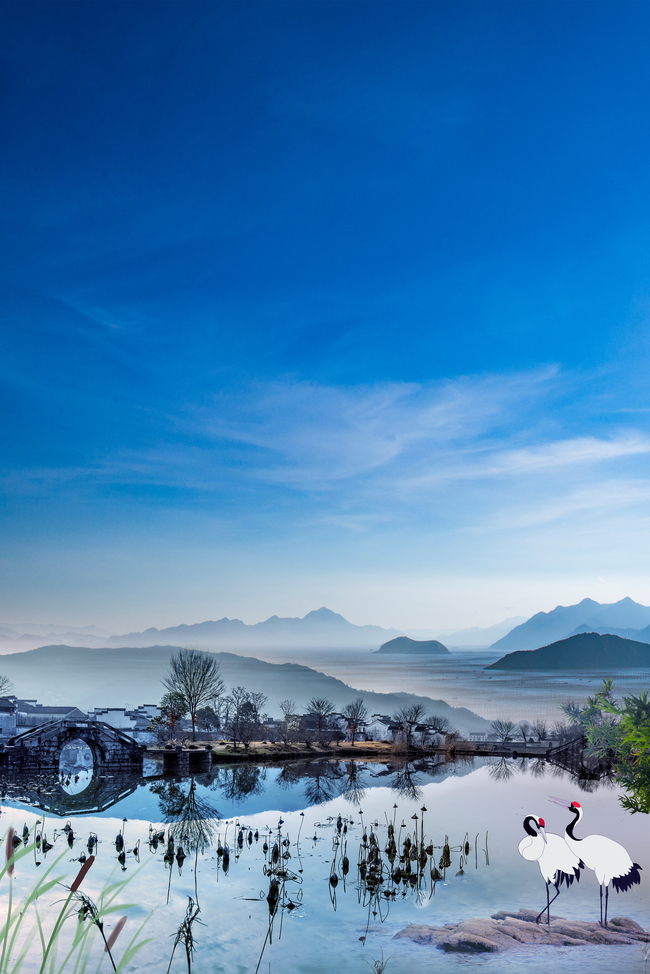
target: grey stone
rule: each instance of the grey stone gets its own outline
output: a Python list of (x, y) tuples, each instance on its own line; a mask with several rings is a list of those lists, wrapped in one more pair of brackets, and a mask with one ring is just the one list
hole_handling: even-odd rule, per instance
[(552, 915), (550, 924), (535, 922), (537, 915), (535, 911), (521, 909), (517, 912), (501, 911), (489, 918), (469, 919), (456, 924), (447, 924), (442, 928), (413, 923), (396, 934), (395, 939), (405, 938), (419, 944), (433, 946), (448, 952), (482, 953), (495, 952), (537, 945), (550, 946), (580, 946), (588, 944), (616, 945), (650, 941), (650, 935), (637, 923), (627, 918), (619, 917), (610, 920), (607, 929), (594, 922), (568, 920)]

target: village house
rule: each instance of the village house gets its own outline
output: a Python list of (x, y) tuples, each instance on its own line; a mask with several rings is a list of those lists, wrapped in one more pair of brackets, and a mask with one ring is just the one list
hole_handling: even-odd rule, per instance
[(88, 719), (87, 715), (78, 708), (68, 705), (60, 705), (38, 704), (35, 699), (18, 699), (16, 701), (16, 710), (15, 717), (16, 727), (15, 734), (17, 735), (33, 729), (53, 720), (66, 719), (83, 721)]
[(16, 735), (16, 698), (13, 696), (0, 697), (0, 741), (5, 741)]
[(77, 707), (66, 705), (39, 704), (35, 699), (23, 699), (10, 695), (0, 698), (0, 742), (6, 742), (11, 738), (45, 724), (53, 720), (65, 719), (79, 721), (102, 721), (117, 729), (122, 731), (141, 743), (149, 743), (155, 741), (155, 735), (147, 729), (152, 717), (157, 716), (160, 712), (158, 705), (146, 704), (134, 709), (123, 708), (96, 708), (86, 714)]
[(140, 743), (153, 743), (157, 740), (155, 732), (148, 730), (151, 719), (161, 713), (158, 705), (146, 704), (134, 709), (123, 708), (95, 708), (88, 713), (88, 719), (92, 721), (100, 721), (106, 723), (110, 726), (127, 734)]
[(373, 714), (366, 722), (363, 730), (363, 734), (367, 740), (375, 740), (380, 741), (387, 740), (392, 741), (399, 732), (399, 725), (387, 715)]

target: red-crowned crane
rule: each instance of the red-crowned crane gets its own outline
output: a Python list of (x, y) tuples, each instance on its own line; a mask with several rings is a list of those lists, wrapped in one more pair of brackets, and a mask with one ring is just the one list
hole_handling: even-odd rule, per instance
[[(563, 799), (550, 797), (551, 801), (566, 808), (573, 813), (573, 819), (565, 829), (565, 840), (570, 849), (583, 860), (586, 866), (594, 871), (600, 886), (600, 922), (602, 926), (607, 927), (607, 914), (609, 883), (619, 892), (625, 891), (641, 881), (640, 872), (642, 867), (633, 861), (623, 846), (608, 837), (595, 834), (580, 839), (575, 836), (574, 830), (583, 817), (583, 809), (578, 802), (569, 802)], [(605, 909), (603, 922), (603, 886), (605, 890)]]
[[(518, 849), (521, 856), (528, 861), (537, 861), (546, 886), (547, 902), (546, 906), (536, 918), (538, 924), (542, 916), (547, 912), (547, 924), (550, 924), (550, 905), (559, 895), (563, 881), (568, 888), (575, 880), (580, 880), (580, 871), (585, 865), (571, 850), (562, 836), (552, 833), (546, 833), (544, 819), (534, 815), (528, 815), (524, 818), (523, 825), (526, 835), (519, 844)], [(555, 887), (556, 892), (554, 897), (550, 899), (550, 885)]]

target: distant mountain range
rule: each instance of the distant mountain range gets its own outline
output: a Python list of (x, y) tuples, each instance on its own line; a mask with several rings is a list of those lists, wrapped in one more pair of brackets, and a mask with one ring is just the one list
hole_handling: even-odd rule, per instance
[(399, 636), (383, 644), (375, 653), (388, 654), (401, 654), (436, 655), (450, 655), (449, 650), (443, 644), (436, 640), (417, 641), (405, 636)]
[(493, 644), (491, 648), (501, 651), (528, 650), (544, 647), (553, 642), (584, 632), (610, 633), (650, 644), (650, 607), (642, 605), (627, 597), (613, 604), (602, 604), (587, 598), (575, 605), (559, 606), (547, 613), (541, 612), (534, 615), (524, 623), (517, 626)]
[[(2, 671), (14, 684), (16, 693), (49, 704), (78, 706), (83, 710), (97, 706), (120, 707), (159, 702), (164, 690), (161, 681), (169, 667), (170, 658), (179, 646), (163, 646), (114, 648), (110, 653), (93, 648), (53, 645), (3, 656)], [(428, 714), (447, 717), (452, 725), (464, 734), (489, 730), (489, 722), (466, 708), (450, 706), (446, 701), (405, 693), (381, 693), (352, 688), (340, 680), (303, 665), (292, 663), (279, 664), (225, 652), (211, 653), (218, 664), (227, 689), (241, 685), (254, 692), (262, 692), (268, 696), (267, 711), (273, 717), (279, 716), (279, 700), (294, 699), (298, 708), (303, 709), (312, 697), (328, 697), (338, 710), (361, 695), (370, 713), (391, 714), (402, 707), (415, 703), (424, 704)]]
[(508, 618), (501, 622), (489, 627), (471, 627), (458, 630), (405, 630), (405, 634), (415, 639), (435, 639), (440, 640), (451, 649), (475, 649), (488, 648), (519, 624), (526, 621), (526, 616), (518, 616)]
[(348, 622), (343, 616), (323, 607), (308, 613), (304, 618), (282, 618), (275, 616), (256, 624), (248, 625), (238, 620), (222, 619), (217, 621), (171, 627), (162, 630), (148, 629), (143, 632), (110, 637), (105, 644), (109, 646), (146, 646), (171, 642), (208, 648), (217, 645), (246, 648), (267, 647), (319, 648), (346, 647), (373, 647), (385, 641), (387, 636), (400, 635), (399, 630), (388, 630), (372, 625), (358, 626)]
[(19, 624), (0, 624), (0, 653), (4, 653), (58, 643), (99, 648), (106, 646), (149, 646), (154, 644), (177, 643), (205, 648), (247, 649), (276, 648), (361, 648), (376, 649), (393, 636), (406, 636), (417, 641), (443, 638), (454, 648), (486, 648), (524, 618), (516, 617), (487, 628), (473, 627), (465, 630), (447, 631), (443, 634), (433, 630), (410, 630), (388, 629), (373, 625), (357, 626), (347, 621), (343, 616), (323, 607), (300, 618), (282, 618), (275, 615), (260, 623), (249, 625), (237, 619), (223, 618), (219, 620), (159, 629), (152, 627), (140, 632), (131, 632), (121, 635), (109, 633), (94, 626), (80, 627), (23, 623)]
[(441, 641), (449, 649), (491, 648), (500, 653), (534, 649), (582, 632), (608, 633), (650, 644), (650, 608), (625, 598), (615, 603), (602, 604), (587, 598), (576, 605), (558, 606), (550, 612), (539, 612), (523, 623), (517, 616), (489, 628), (473, 627), (457, 631), (385, 629), (374, 625), (357, 626), (325, 607), (310, 612), (301, 618), (282, 618), (274, 615), (262, 622), (250, 625), (239, 620), (228, 618), (160, 629), (154, 628), (118, 635), (90, 626), (82, 627), (35, 624), (0, 624), (0, 653), (18, 652), (51, 644), (105, 648), (170, 644), (210, 649), (261, 651), (265, 649), (375, 649), (396, 637), (407, 637), (419, 642), (433, 640)]
[(288, 648), (375, 648), (393, 636), (402, 634), (401, 630), (389, 629), (371, 625), (359, 626), (350, 623), (343, 616), (323, 607), (300, 618), (281, 618), (275, 615), (262, 622), (249, 625), (237, 619), (225, 618), (188, 625), (184, 624), (159, 630), (153, 627), (141, 632), (132, 632), (122, 635), (111, 635), (91, 627), (83, 629), (60, 627), (34, 626), (27, 632), (6, 624), (0, 626), (0, 651), (7, 652), (13, 649), (27, 649), (53, 643), (86, 646), (90, 648), (163, 645), (167, 643), (209, 649), (220, 647), (231, 649)]
[(577, 634), (538, 649), (512, 652), (486, 668), (492, 670), (539, 671), (578, 670), (615, 670), (650, 667), (650, 645), (615, 635), (590, 632)]

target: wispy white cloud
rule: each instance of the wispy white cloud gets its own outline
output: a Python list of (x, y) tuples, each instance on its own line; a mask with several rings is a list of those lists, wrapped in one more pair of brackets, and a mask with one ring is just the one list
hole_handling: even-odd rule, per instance
[(575, 467), (643, 454), (650, 453), (650, 438), (626, 431), (609, 438), (582, 437), (553, 441), (529, 448), (509, 450), (500, 448), (494, 444), (490, 447), (477, 447), (474, 451), (467, 449), (461, 463), (451, 462), (418, 478), (408, 481), (410, 488), (422, 488), (446, 480), (482, 479), (523, 476), (548, 471), (561, 467)]
[(169, 441), (141, 450), (121, 450), (76, 467), (5, 471), (5, 488), (14, 492), (56, 491), (63, 483), (151, 485), (208, 493), (227, 491), (236, 506), (253, 507), (265, 492), (298, 494), (302, 520), (359, 534), (369, 534), (403, 517), (427, 520), (433, 510), (450, 525), (521, 528), (600, 508), (610, 511), (647, 501), (644, 459), (650, 452), (650, 438), (643, 430), (603, 426), (588, 435), (575, 435), (559, 422), (554, 402), (563, 392), (565, 377), (555, 368), (526, 373), (467, 377), (428, 385), (392, 383), (344, 388), (297, 382), (254, 383), (217, 396), (209, 407), (190, 407), (184, 415), (170, 417)]
[(346, 494), (357, 491), (366, 498), (371, 494), (414, 499), (420, 494), (441, 488), (450, 483), (553, 476), (553, 472), (578, 470), (650, 454), (650, 437), (636, 429), (604, 428), (600, 434), (558, 437), (558, 420), (549, 418), (548, 399), (555, 396), (563, 378), (555, 368), (523, 374), (469, 377), (428, 385), (386, 383), (372, 387), (336, 388), (304, 383), (259, 385), (242, 390), (238, 396), (220, 395), (212, 409), (196, 413), (194, 428), (206, 437), (243, 444), (253, 449), (247, 464), (250, 475), (267, 482), (305, 491)]
[(500, 435), (500, 426), (512, 427), (514, 407), (527, 410), (542, 394), (542, 387), (557, 375), (555, 368), (524, 375), (468, 377), (428, 386), (402, 383), (384, 383), (370, 387), (338, 388), (305, 383), (275, 383), (217, 397), (213, 409), (197, 413), (195, 429), (206, 436), (248, 444), (265, 452), (265, 462), (258, 464), (257, 473), (266, 479), (306, 488), (330, 485), (334, 482), (371, 475), (395, 465), (407, 463), (412, 472), (420, 465), (434, 467), (442, 455), (448, 455), (446, 463), (466, 451), (482, 452), (489, 448), (483, 438)]
[(491, 525), (498, 528), (524, 528), (546, 524), (579, 514), (600, 512), (608, 516), (613, 512), (640, 506), (647, 511), (647, 505), (650, 500), (650, 479), (609, 479), (566, 492), (550, 499), (523, 498), (521, 502), (510, 502), (506, 508), (499, 509), (491, 520)]

